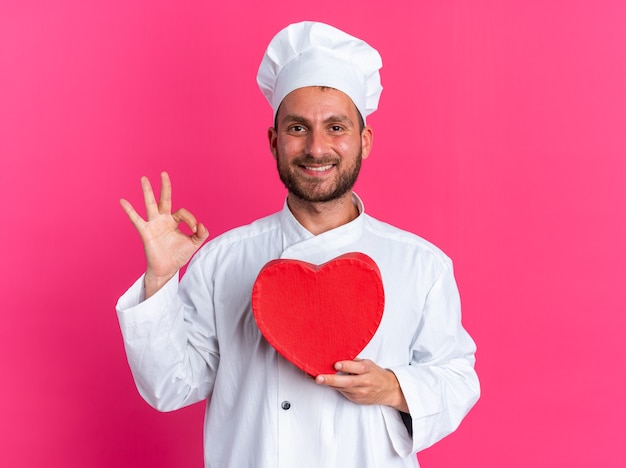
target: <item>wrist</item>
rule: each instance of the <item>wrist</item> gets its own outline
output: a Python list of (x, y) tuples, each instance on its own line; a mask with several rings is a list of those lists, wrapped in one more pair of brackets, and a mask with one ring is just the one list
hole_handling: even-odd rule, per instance
[(176, 273), (164, 276), (162, 275), (155, 275), (148, 271), (144, 276), (144, 282), (145, 298), (147, 299), (153, 295), (169, 282)]
[(389, 398), (388, 406), (405, 413), (409, 413), (408, 405), (407, 403), (396, 375), (391, 369), (385, 369), (389, 374), (389, 378), (391, 385), (391, 390), (388, 394)]

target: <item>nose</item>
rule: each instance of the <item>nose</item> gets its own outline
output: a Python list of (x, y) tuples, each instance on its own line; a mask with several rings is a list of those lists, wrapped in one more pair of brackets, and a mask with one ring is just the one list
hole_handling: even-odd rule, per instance
[(329, 154), (329, 145), (328, 136), (322, 131), (311, 129), (307, 137), (305, 150), (307, 154), (313, 157), (318, 158), (326, 156)]

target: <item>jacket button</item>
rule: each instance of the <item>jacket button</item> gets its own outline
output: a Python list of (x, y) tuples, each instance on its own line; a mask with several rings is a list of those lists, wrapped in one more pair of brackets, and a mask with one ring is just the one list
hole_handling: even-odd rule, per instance
[(281, 408), (284, 410), (289, 410), (291, 406), (291, 403), (288, 401), (283, 401), (281, 404)]

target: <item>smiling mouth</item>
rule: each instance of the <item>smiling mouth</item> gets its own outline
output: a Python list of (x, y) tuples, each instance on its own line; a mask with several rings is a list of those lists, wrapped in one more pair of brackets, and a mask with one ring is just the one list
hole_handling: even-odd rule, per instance
[(328, 164), (330, 165), (320, 166), (303, 166), (305, 169), (310, 171), (317, 172), (323, 172), (328, 170), (332, 168), (333, 166), (333, 164)]

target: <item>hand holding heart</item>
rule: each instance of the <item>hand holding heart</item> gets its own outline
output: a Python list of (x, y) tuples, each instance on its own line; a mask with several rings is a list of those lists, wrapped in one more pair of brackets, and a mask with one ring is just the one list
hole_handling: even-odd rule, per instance
[(370, 360), (353, 359), (360, 353), (373, 336), (381, 320), (384, 307), (384, 291), (380, 272), (374, 260), (361, 253), (353, 252), (337, 257), (322, 265), (316, 265), (296, 260), (275, 260), (270, 262), (261, 270), (253, 288), (252, 305), (254, 316), (261, 331), (270, 344), (288, 360), (312, 376), (316, 376), (317, 383), (337, 390), (350, 400), (358, 404), (377, 404), (390, 406), (408, 413), (407, 405), (395, 374), (391, 371), (380, 367)]
[(342, 374), (322, 374), (317, 376), (315, 380), (318, 384), (327, 386), (335, 389), (342, 393), (345, 397), (357, 404), (370, 405), (374, 404), (390, 406), (400, 411), (409, 412), (407, 404), (395, 374), (391, 371), (380, 367), (370, 360), (358, 360), (351, 361), (340, 361), (335, 364), (335, 369)]

